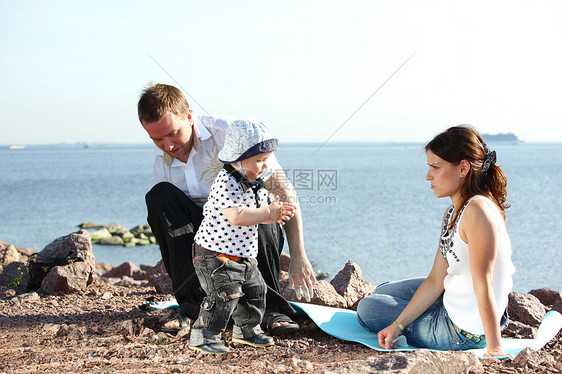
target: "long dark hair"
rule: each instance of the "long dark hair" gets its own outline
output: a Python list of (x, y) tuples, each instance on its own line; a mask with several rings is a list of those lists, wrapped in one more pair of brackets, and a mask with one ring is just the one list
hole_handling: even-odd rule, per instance
[(484, 167), (484, 162), (486, 158), (492, 157), (482, 137), (476, 130), (469, 126), (464, 125), (449, 128), (438, 135), (428, 143), (425, 147), (426, 152), (430, 150), (440, 158), (450, 163), (457, 165), (463, 160), (467, 160), (470, 165), (470, 169), (466, 176), (464, 183), (461, 189), (461, 205), (455, 209), (455, 215), (450, 224), (450, 228), (454, 226), (459, 211), (466, 203), (469, 199), (476, 195), (483, 195), (489, 198), (496, 204), (505, 220), (505, 211), (510, 205), (506, 203), (507, 195), (507, 179), (500, 167), (496, 165), (495, 161), (490, 163), (488, 168)]

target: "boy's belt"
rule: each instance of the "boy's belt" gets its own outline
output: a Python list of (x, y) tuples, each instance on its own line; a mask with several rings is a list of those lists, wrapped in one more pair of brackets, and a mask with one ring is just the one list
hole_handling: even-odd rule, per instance
[(203, 247), (194, 242), (193, 246), (193, 250), (196, 255), (213, 255), (220, 259), (224, 262), (231, 260), (237, 262), (244, 260), (236, 256), (226, 254), (210, 250)]

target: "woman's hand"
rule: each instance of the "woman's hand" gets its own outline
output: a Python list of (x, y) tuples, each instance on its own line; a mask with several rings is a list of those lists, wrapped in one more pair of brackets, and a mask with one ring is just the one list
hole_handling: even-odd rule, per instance
[(380, 347), (386, 349), (395, 349), (399, 341), (392, 342), (402, 334), (402, 330), (395, 324), (392, 324), (387, 327), (378, 333), (378, 342)]
[(501, 348), (493, 349), (488, 349), (483, 355), (483, 357), (487, 358), (491, 358), (496, 357), (496, 358), (509, 357), (512, 361), (515, 357), (511, 354), (508, 354), (504, 352), (502, 348), (500, 347)]

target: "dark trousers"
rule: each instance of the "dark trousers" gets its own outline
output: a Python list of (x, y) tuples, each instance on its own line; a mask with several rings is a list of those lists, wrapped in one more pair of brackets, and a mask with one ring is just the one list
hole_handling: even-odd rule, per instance
[(196, 272), (201, 285), (207, 295), (201, 305), (199, 315), (191, 330), (190, 345), (195, 346), (220, 342), (220, 333), (226, 329), (230, 317), (234, 320), (233, 338), (249, 339), (263, 332), (260, 326), (265, 310), (266, 298), (266, 286), (257, 267), (257, 260), (253, 258), (235, 260), (231, 259), (222, 259), (215, 255), (206, 255), (194, 254), (193, 261)]
[[(160, 247), (164, 265), (171, 278), (174, 295), (182, 311), (193, 321), (198, 317), (200, 306), (205, 294), (201, 287), (192, 262), (192, 246), (195, 234), (202, 220), (202, 208), (198, 206), (178, 188), (167, 182), (162, 182), (155, 185), (146, 195), (146, 201), (148, 212), (148, 221)], [(283, 246), (284, 240), (279, 223), (258, 225), (258, 268), (267, 286), (265, 322), (270, 311), (291, 315), (296, 312), (291, 306), (279, 293), (280, 256)]]

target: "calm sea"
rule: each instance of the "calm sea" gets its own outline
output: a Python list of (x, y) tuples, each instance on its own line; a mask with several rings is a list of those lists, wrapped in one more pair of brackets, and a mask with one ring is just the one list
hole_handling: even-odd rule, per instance
[[(442, 214), (451, 201), (444, 199), (436, 199), (425, 178), (426, 168), (425, 155), (422, 144), (329, 144), (322, 147), (318, 144), (282, 144), (276, 155), (300, 195), (304, 221), (305, 243), (308, 255), (316, 269), (336, 274), (350, 258), (359, 265), (365, 278), (375, 284), (390, 280), (427, 275), (436, 252)], [(0, 240), (19, 246), (40, 249), (57, 237), (78, 230), (77, 225), (86, 220), (102, 224), (117, 222), (127, 227), (146, 223), (145, 193), (152, 185), (152, 144), (137, 145), (105, 145), (99, 149), (86, 148), (82, 145), (32, 146), (17, 150), (0, 149)], [(562, 144), (524, 144), (517, 145), (495, 144), (499, 160), (508, 178), (508, 199), (512, 206), (507, 212), (515, 266), (514, 290), (526, 292), (533, 288), (548, 287), (562, 290), (562, 259), (561, 255), (562, 211), (558, 204), (562, 191)], [(128, 260), (136, 264), (154, 264), (161, 258), (157, 246), (129, 248), (94, 245), (96, 260), (117, 265)]]

